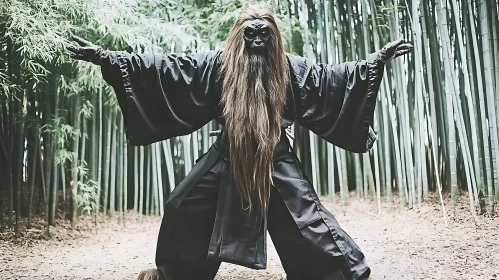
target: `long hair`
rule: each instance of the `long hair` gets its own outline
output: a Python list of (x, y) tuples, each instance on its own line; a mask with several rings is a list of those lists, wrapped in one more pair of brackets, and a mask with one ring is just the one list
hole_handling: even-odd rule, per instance
[[(245, 202), (250, 210), (256, 205), (259, 210), (265, 211), (268, 205), (272, 183), (273, 163), (273, 151), (280, 138), (282, 114), (286, 103), (286, 96), (290, 81), (288, 61), (284, 49), (280, 32), (272, 13), (262, 5), (252, 5), (241, 11), (230, 31), (227, 38), (225, 48), (221, 56), (221, 69), (223, 78), (221, 104), (223, 108), (223, 116), (225, 120), (225, 132), (228, 138), (230, 155), (231, 169), (236, 185), (243, 199), (243, 208)], [(269, 39), (266, 43), (268, 48), (264, 51), (257, 53), (248, 52), (244, 39), (244, 22), (255, 19), (259, 19), (269, 23)]]

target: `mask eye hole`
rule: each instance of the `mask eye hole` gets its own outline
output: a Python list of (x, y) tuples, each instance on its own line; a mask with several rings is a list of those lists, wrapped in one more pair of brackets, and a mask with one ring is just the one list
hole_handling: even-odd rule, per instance
[(249, 37), (253, 37), (255, 34), (254, 30), (250, 29), (246, 29), (245, 31), (245, 35)]

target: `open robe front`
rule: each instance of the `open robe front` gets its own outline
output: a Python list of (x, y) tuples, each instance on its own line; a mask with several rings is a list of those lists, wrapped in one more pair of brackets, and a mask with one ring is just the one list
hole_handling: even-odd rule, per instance
[[(109, 59), (102, 66), (103, 77), (114, 89), (123, 114), (128, 144), (137, 146), (145, 145), (194, 132), (213, 119), (224, 125), (220, 107), (221, 83), (219, 72), (221, 51), (213, 51), (184, 56), (169, 54), (139, 54), (117, 51), (110, 53)], [(209, 150), (198, 159), (192, 170), (171, 194), (167, 203), (158, 241), (156, 260), (159, 269), (166, 259), (181, 258), (195, 260), (206, 258), (232, 263), (256, 269), (266, 268), (266, 246), (267, 216), (250, 215), (241, 208), (239, 193), (233, 183), (225, 136), (221, 135)], [(292, 86), (288, 93), (286, 107), (282, 124), (283, 129), (296, 122), (336, 146), (352, 152), (361, 153), (369, 150), (377, 137), (372, 127), (376, 99), (384, 68), (383, 64), (371, 59), (333, 65), (317, 64), (306, 58), (288, 54)], [(274, 153), (275, 169), (273, 175), (274, 184), (301, 233), (327, 254), (337, 256), (343, 260), (342, 270), (347, 279), (356, 279), (369, 269), (359, 248), (341, 228), (332, 215), (320, 203), (312, 185), (304, 173), (285, 136), (283, 136)], [(216, 206), (216, 215), (209, 244), (203, 244), (188, 237), (192, 229), (181, 212), (177, 210), (189, 192), (202, 176), (211, 171), (220, 176)], [(320, 229), (331, 234), (335, 242), (321, 243)], [(200, 247), (209, 249), (203, 252)]]

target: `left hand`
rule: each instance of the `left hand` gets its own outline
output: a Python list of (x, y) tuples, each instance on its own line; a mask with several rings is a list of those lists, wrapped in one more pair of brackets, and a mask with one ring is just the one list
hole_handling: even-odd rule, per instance
[(73, 41), (77, 43), (80, 47), (69, 46), (68, 49), (70, 52), (70, 57), (77, 60), (81, 60), (85, 61), (90, 62), (96, 65), (101, 65), (103, 60), (108, 57), (108, 51), (104, 50), (101, 46), (94, 44), (84, 39), (74, 35), (72, 37)]
[(398, 39), (400, 40), (393, 41), (385, 45), (378, 53), (378, 59), (383, 62), (386, 62), (390, 60), (409, 53), (413, 50), (414, 47), (410, 44), (405, 42), (406, 41), (402, 39)]

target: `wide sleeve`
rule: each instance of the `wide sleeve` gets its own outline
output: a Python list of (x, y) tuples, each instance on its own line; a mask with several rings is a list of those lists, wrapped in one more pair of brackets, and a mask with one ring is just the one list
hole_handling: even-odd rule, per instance
[(124, 51), (111, 52), (101, 67), (102, 74), (105, 81), (112, 86), (116, 94), (124, 119), (124, 125), (129, 145), (141, 146), (178, 136), (190, 134), (215, 118), (215, 108), (218, 104), (215, 87), (217, 60), (219, 53), (215, 51), (199, 53), (188, 56), (157, 53), (137, 54)]
[(369, 151), (378, 137), (372, 128), (375, 106), (384, 70), (384, 63), (376, 60), (375, 55), (371, 55), (368, 59), (334, 65), (312, 63), (311, 61), (302, 62), (298, 76), (298, 90), (295, 96), (297, 112), (297, 123), (310, 130), (333, 145), (355, 153), (361, 153)]

